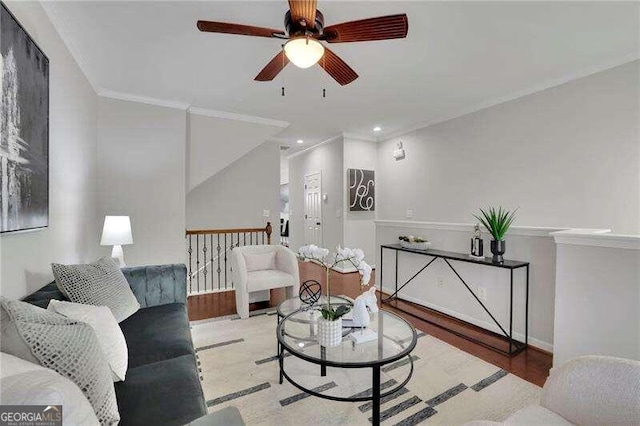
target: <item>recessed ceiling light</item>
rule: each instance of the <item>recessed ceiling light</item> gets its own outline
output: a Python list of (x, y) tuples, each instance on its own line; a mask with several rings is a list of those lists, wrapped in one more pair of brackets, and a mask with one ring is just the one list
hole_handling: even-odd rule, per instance
[(298, 139), (297, 142), (298, 144), (302, 144), (305, 142), (301, 139)]
[(383, 129), (379, 126), (377, 126), (373, 128), (373, 131), (375, 132), (379, 132)]

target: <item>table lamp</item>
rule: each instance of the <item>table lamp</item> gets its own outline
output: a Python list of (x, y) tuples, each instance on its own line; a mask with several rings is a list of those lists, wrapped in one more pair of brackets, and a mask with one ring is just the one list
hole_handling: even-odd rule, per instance
[(100, 245), (113, 245), (111, 257), (117, 260), (121, 268), (126, 266), (124, 260), (122, 245), (132, 244), (133, 242), (130, 220), (129, 216), (105, 216), (103, 230)]

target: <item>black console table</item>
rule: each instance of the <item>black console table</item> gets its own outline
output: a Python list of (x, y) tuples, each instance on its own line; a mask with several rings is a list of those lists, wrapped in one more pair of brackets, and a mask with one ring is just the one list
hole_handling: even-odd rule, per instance
[[(497, 347), (444, 326), (414, 313), (395, 306), (398, 310), (451, 332), (461, 337), (479, 344), (483, 346), (512, 357), (524, 350), (528, 345), (529, 266), (529, 262), (506, 260), (501, 263), (494, 263), (490, 258), (478, 259), (471, 258), (468, 254), (436, 250), (421, 250), (404, 248), (397, 244), (380, 245), (380, 275), (381, 279), (380, 288), (381, 295), (383, 290), (383, 257), (385, 249), (395, 251), (395, 292), (387, 297), (382, 299), (382, 303), (388, 303), (394, 300), (403, 300), (398, 297), (399, 292), (438, 259), (442, 259), (458, 278), (473, 297), (488, 314), (507, 340), (509, 349), (505, 351)], [(477, 296), (449, 261), (458, 261), (476, 264), (482, 266), (502, 268), (510, 270), (510, 282), (509, 331), (507, 332), (485, 305)], [(525, 308), (525, 343), (513, 339), (513, 300), (514, 270), (525, 267), (526, 275)], [(399, 286), (398, 277), (398, 252), (404, 252), (433, 257), (422, 268), (404, 283)], [(431, 308), (427, 308), (433, 311), (440, 312)]]

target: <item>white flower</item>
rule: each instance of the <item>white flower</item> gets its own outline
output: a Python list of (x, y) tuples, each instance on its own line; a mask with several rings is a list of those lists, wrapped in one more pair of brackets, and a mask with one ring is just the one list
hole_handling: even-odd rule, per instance
[(355, 260), (354, 264), (360, 262), (364, 259), (364, 253), (361, 249), (357, 248), (356, 249), (344, 248), (338, 246), (337, 249), (336, 261), (342, 261), (352, 259), (350, 260)]
[[(336, 255), (335, 260), (336, 264), (341, 262), (350, 261), (357, 269), (361, 276), (361, 283), (366, 286), (370, 281), (372, 269), (364, 260), (365, 255), (362, 249), (357, 248), (355, 249), (345, 248), (338, 246), (336, 250)], [(325, 262), (325, 258), (329, 255), (329, 250), (312, 244), (299, 247), (299, 255), (304, 261), (316, 260), (321, 262), (328, 266)]]
[(336, 261), (342, 261), (350, 259), (353, 255), (352, 250), (348, 248), (343, 248), (339, 246), (337, 248)]
[(358, 270), (362, 277), (361, 280), (361, 284), (366, 286), (369, 282), (371, 277), (372, 271), (372, 267), (369, 265), (363, 260), (358, 264)]
[(353, 254), (357, 262), (363, 262), (364, 260), (365, 255), (362, 249), (357, 248), (353, 250)]
[(329, 254), (329, 249), (321, 248), (315, 245), (311, 244), (312, 245), (303, 246), (299, 248), (299, 255), (304, 259), (313, 259), (321, 261)]

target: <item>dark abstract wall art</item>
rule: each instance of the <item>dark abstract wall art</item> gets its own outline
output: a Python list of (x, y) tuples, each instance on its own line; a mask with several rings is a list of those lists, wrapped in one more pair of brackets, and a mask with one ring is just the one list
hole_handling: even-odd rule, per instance
[(349, 201), (349, 211), (375, 211), (375, 173), (373, 170), (353, 169), (348, 169)]
[(49, 217), (49, 60), (9, 11), (4, 4), (0, 2), (0, 232), (7, 232), (47, 227)]

